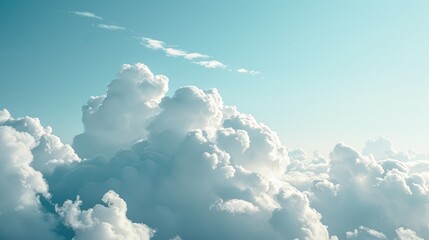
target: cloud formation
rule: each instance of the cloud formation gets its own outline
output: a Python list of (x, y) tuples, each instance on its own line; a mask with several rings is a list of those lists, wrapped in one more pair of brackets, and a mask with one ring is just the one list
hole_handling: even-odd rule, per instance
[[(76, 238), (81, 239), (333, 239), (429, 239), (429, 229), (426, 221), (429, 217), (428, 161), (421, 158), (422, 154), (409, 155), (405, 159), (386, 139), (369, 141), (362, 152), (342, 143), (337, 144), (327, 158), (317, 155), (310, 159), (302, 149), (287, 149), (273, 130), (250, 115), (239, 112), (235, 106), (226, 105), (217, 89), (202, 90), (194, 86), (181, 87), (168, 96), (168, 78), (162, 75), (154, 75), (145, 64), (123, 64), (116, 79), (111, 82), (105, 95), (90, 98), (83, 110), (84, 132), (76, 137), (72, 148), (53, 135), (51, 127), (43, 127), (38, 119), (27, 117), (14, 119), (6, 110), (0, 111), (0, 209), (0, 237), (26, 239), (31, 236), (46, 239)], [(154, 48), (162, 46), (162, 42), (151, 42)], [(28, 233), (19, 230), (24, 226), (33, 231)]]
[(96, 26), (102, 29), (111, 30), (113, 31), (118, 30), (125, 30), (125, 28), (117, 25), (109, 25), (103, 24), (99, 24)]
[[(16, 119), (12, 118), (7, 110), (0, 110), (0, 193), (0, 238), (5, 239), (57, 239), (60, 237), (55, 231), (58, 225), (55, 215), (48, 213), (42, 203), (44, 201), (49, 201), (51, 194), (49, 191), (49, 186), (45, 178), (51, 174), (55, 168), (65, 165), (70, 165), (74, 163), (78, 163), (80, 160), (69, 145), (62, 144), (58, 137), (52, 135), (52, 129), (48, 127), (42, 127), (39, 120), (36, 118), (25, 117)], [(28, 229), (28, 231), (23, 231), (23, 229)]]
[(72, 13), (78, 16), (83, 17), (92, 18), (100, 20), (103, 20), (103, 18), (91, 12), (83, 11), (72, 11)]
[(183, 50), (171, 47), (166, 47), (166, 46), (165, 42), (158, 40), (143, 37), (141, 40), (142, 45), (148, 48), (156, 50), (160, 50), (164, 51), (167, 56), (176, 57), (182, 57), (188, 60), (190, 60), (202, 58), (209, 58), (209, 56), (207, 55), (195, 52), (191, 52), (189, 53)]
[(202, 61), (194, 62), (197, 64), (202, 66), (206, 68), (212, 68), (210, 69), (219, 68), (224, 68), (227, 66), (225, 65), (224, 64), (220, 62), (215, 60), (210, 60), (212, 61)]
[(56, 211), (64, 221), (66, 225), (72, 228), (76, 234), (74, 239), (85, 240), (101, 239), (110, 240), (149, 240), (155, 232), (154, 230), (143, 224), (135, 223), (131, 222), (126, 216), (127, 210), (127, 205), (123, 199), (121, 199), (119, 195), (113, 191), (109, 191), (104, 194), (102, 200), (107, 206), (98, 204), (87, 210), (81, 210), (82, 201), (81, 201), (78, 196), (75, 202), (68, 200), (60, 207), (56, 206)]
[(260, 72), (251, 70), (248, 70), (244, 68), (239, 68), (241, 69), (237, 69), (237, 72), (242, 73), (249, 74), (254, 76), (260, 74)]
[[(143, 37), (141, 39), (141, 44), (149, 49), (158, 50), (165, 52), (166, 56), (175, 57), (182, 57), (188, 60), (203, 59), (211, 57), (205, 54), (194, 52), (190, 52), (190, 53), (180, 49), (166, 46), (168, 45), (164, 42), (159, 40)], [(227, 65), (217, 60), (206, 60), (202, 61), (194, 61), (195, 64), (211, 69), (223, 69), (228, 67)], [(254, 76), (260, 74), (260, 72), (251, 70), (243, 69), (245, 68), (241, 68), (236, 70), (236, 72), (241, 73), (248, 74)]]
[[(138, 34), (134, 31), (130, 30), (130, 31), (138, 35), (137, 38), (141, 40), (141, 45), (153, 50), (160, 50), (164, 52), (166, 56), (173, 57), (179, 57), (183, 58), (187, 60), (194, 60), (211, 58), (211, 56), (204, 54), (196, 52), (188, 52), (184, 50), (167, 45), (164, 41), (158, 40), (142, 36), (144, 34)], [(196, 64), (210, 69), (224, 69), (228, 67), (227, 65), (218, 60), (212, 59), (213, 60), (201, 61), (192, 61)], [(121, 30), (127, 30), (127, 28), (118, 25), (101, 23), (96, 25), (97, 27), (102, 29), (114, 31)], [(81, 11), (72, 11), (70, 12), (78, 16), (102, 20), (104, 19), (91, 12)], [(235, 70), (235, 72), (243, 74), (247, 74), (253, 76), (260, 74), (260, 71), (249, 70), (244, 68), (240, 68)]]
[(92, 97), (88, 100), (87, 104), (83, 106), (83, 116), (84, 132), (78, 135), (74, 138), (73, 145), (74, 149), (81, 157), (86, 158), (94, 157), (98, 154), (102, 154), (109, 157), (113, 156), (121, 147), (129, 147), (136, 141), (146, 136), (148, 120), (160, 112), (158, 105), (168, 89), (168, 78), (162, 75), (154, 75), (145, 64), (140, 64), (130, 65), (125, 63), (121, 68), (117, 78), (108, 85), (108, 89), (106, 95)]

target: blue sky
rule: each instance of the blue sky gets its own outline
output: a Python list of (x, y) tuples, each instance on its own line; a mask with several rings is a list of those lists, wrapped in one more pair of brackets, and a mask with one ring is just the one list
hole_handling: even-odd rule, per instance
[[(429, 129), (429, 113), (427, 107), (429, 100), (429, 1), (270, 1), (173, 1), (44, 1), (0, 1), (0, 66), (0, 108), (6, 108), (15, 116), (37, 116), (66, 142), (70, 143), (75, 135), (82, 131), (81, 108), (90, 96), (102, 94), (123, 63), (144, 62), (157, 74), (164, 74), (170, 78), (170, 93), (181, 86), (195, 85), (201, 88), (218, 88), (226, 104), (236, 105), (240, 111), (251, 114), (277, 131), (286, 146), (302, 148), (310, 152), (316, 149), (326, 153), (339, 141), (361, 147), (367, 139), (383, 136), (392, 139), (398, 148), (427, 152)], [(228, 66), (223, 69), (207, 69), (181, 57), (168, 57), (163, 51), (150, 49), (142, 45), (139, 36), (161, 40), (173, 48), (206, 54)], [(100, 29), (97, 24), (115, 25), (136, 31)], [(239, 68), (260, 71), (256, 76), (234, 72)], [(73, 11), (94, 13), (102, 19), (77, 16)]]

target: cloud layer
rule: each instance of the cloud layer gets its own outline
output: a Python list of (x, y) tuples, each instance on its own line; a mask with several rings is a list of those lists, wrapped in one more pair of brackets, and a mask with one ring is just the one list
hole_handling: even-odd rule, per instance
[[(7, 110), (0, 111), (0, 208), (0, 234), (1, 238), (27, 239), (34, 236), (43, 239), (298, 239), (428, 239), (429, 197), (428, 179), (429, 167), (427, 155), (410, 152), (400, 152), (386, 139), (370, 140), (362, 152), (342, 143), (336, 145), (328, 158), (317, 155), (310, 159), (302, 149), (290, 149), (282, 144), (276, 133), (250, 115), (239, 112), (235, 106), (225, 105), (217, 89), (202, 90), (193, 86), (179, 88), (168, 97), (168, 78), (162, 75), (154, 75), (146, 65), (138, 63), (133, 65), (123, 64), (116, 79), (109, 84), (105, 95), (90, 98), (83, 109), (84, 132), (75, 137), (72, 148), (53, 135), (51, 127), (43, 127), (38, 119), (27, 117), (14, 119)], [(155, 40), (151, 45), (153, 49), (164, 49), (163, 43)], [(20, 231), (24, 225), (32, 231)]]

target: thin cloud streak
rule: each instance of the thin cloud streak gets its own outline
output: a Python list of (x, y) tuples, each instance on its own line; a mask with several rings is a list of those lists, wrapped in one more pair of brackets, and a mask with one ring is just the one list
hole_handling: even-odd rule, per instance
[(210, 56), (199, 53), (189, 53), (185, 55), (184, 58), (190, 60), (198, 58), (207, 58)]
[(145, 45), (143, 42), (143, 46), (144, 44), (147, 48), (156, 49), (164, 49), (164, 44), (166, 44), (162, 41), (157, 40), (148, 38), (143, 38), (142, 41), (146, 43)]
[(248, 70), (244, 68), (241, 68), (236, 71), (239, 73), (249, 74), (253, 76), (260, 74), (260, 72), (258, 71)]
[(91, 12), (83, 11), (72, 11), (70, 12), (78, 16), (83, 17), (92, 18), (94, 19), (103, 20), (103, 18)]
[(126, 28), (120, 26), (114, 25), (99, 24), (96, 26), (102, 29), (111, 30), (115, 31), (116, 30), (126, 30)]
[[(154, 50), (160, 50), (164, 52), (166, 56), (171, 57), (180, 57), (191, 61), (196, 64), (206, 68), (213, 69), (224, 69), (228, 67), (228, 70), (243, 74), (247, 74), (253, 76), (260, 74), (260, 71), (249, 70), (244, 68), (240, 68), (235, 70), (220, 61), (214, 59), (205, 61), (194, 61), (194, 60), (211, 58), (210, 56), (202, 53), (194, 52), (188, 52), (184, 50), (169, 46), (163, 41), (155, 39), (145, 37), (134, 31), (130, 29), (118, 25), (101, 23), (96, 25), (97, 27), (101, 29), (113, 31), (117, 31), (128, 30), (134, 34), (139, 35), (138, 39), (140, 39), (142, 45), (147, 48)], [(77, 16), (102, 20), (104, 19), (94, 13), (86, 11), (69, 11)]]
[(186, 52), (182, 50), (178, 49), (170, 48), (166, 48), (164, 49), (167, 55), (170, 56), (177, 57), (181, 56), (185, 56), (186, 54)]
[(188, 60), (191, 60), (201, 58), (208, 58), (209, 56), (207, 55), (195, 52), (189, 53), (183, 50), (175, 48), (169, 47), (165, 47), (165, 42), (158, 40), (144, 37), (140, 39), (142, 40), (141, 44), (146, 47), (152, 49), (157, 50), (161, 50), (165, 52), (167, 56), (176, 57), (182, 57)]
[(224, 68), (227, 66), (221, 62), (214, 60), (210, 60), (212, 61), (205, 61), (193, 62), (195, 63), (206, 68), (214, 69), (217, 68)]

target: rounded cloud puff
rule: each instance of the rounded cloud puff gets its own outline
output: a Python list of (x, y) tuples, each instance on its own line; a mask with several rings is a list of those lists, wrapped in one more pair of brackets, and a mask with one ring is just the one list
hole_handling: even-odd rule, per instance
[(135, 141), (146, 137), (148, 119), (158, 114), (160, 110), (158, 104), (164, 96), (168, 89), (168, 78), (162, 75), (154, 75), (146, 65), (139, 63), (134, 65), (124, 64), (118, 74), (118, 78), (114, 80), (108, 85), (108, 89), (105, 95), (90, 98), (85, 106), (83, 106), (83, 115), (82, 119), (84, 126), (84, 133), (77, 135), (74, 139), (73, 146), (77, 153), (83, 158), (88, 158), (93, 157), (99, 154), (111, 157), (122, 147), (130, 147)]
[(119, 195), (113, 191), (109, 191), (103, 195), (102, 201), (108, 206), (97, 205), (87, 210), (81, 210), (82, 201), (78, 197), (75, 202), (68, 200), (60, 207), (56, 206), (56, 210), (61, 217), (63, 218), (66, 225), (71, 227), (75, 232), (75, 239), (84, 240), (100, 239), (109, 240), (149, 240), (155, 231), (144, 224), (133, 223), (126, 217), (127, 209), (127, 205), (123, 199), (121, 199)]

